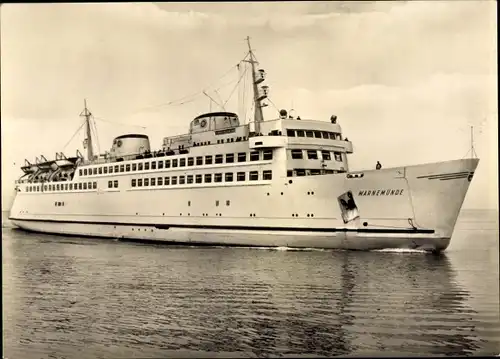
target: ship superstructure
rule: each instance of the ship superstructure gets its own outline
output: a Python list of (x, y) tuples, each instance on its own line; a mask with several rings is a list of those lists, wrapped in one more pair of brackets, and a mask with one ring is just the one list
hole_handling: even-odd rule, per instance
[(51, 233), (172, 242), (177, 243), (336, 248), (353, 249), (416, 248), (440, 251), (448, 246), (461, 206), (478, 162), (476, 158), (377, 170), (351, 171), (348, 165), (348, 155), (353, 153), (353, 144), (344, 137), (336, 116), (330, 116), (326, 122), (295, 117), (282, 109), (274, 119), (265, 120), (262, 112), (269, 90), (265, 84), (265, 72), (258, 67), (249, 42), (248, 62), (251, 68), (253, 86), (254, 120), (246, 124), (233, 112), (211, 112), (198, 116), (191, 121), (188, 133), (164, 138), (161, 148), (152, 151), (148, 135), (136, 133), (123, 134), (115, 138), (109, 151), (102, 155), (94, 155), (90, 125), (91, 114), (86, 105), (81, 115), (86, 118), (86, 159), (78, 150), (76, 156), (68, 158), (60, 152), (52, 162), (41, 156), (32, 164), (26, 161), (23, 177), (16, 183), (16, 196), (10, 217), (14, 224), (27, 230)]

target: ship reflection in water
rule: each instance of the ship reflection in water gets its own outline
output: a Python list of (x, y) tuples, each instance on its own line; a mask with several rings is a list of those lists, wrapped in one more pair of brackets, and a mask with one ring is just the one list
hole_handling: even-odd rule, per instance
[(384, 355), (397, 353), (403, 355), (463, 355), (499, 352), (499, 325), (492, 298), (484, 298), (485, 308), (481, 314), (469, 304), (470, 293), (458, 282), (454, 266), (446, 255), (436, 256), (419, 253), (301, 251), (236, 248), (197, 248), (154, 246), (27, 234), (17, 230), (3, 229), (4, 354), (8, 357), (39, 358), (44, 357), (123, 357), (280, 356)]

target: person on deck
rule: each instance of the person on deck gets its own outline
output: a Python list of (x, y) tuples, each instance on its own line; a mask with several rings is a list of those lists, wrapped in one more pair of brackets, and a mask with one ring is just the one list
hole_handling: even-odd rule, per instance
[(376, 170), (380, 170), (382, 167), (381, 163), (378, 161), (377, 160), (376, 169)]

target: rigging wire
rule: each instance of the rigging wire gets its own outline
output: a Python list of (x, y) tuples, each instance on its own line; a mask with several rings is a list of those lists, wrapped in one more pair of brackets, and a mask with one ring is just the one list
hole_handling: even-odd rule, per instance
[[(98, 136), (97, 132), (98, 133), (95, 120), (91, 122), (91, 131), (94, 132), (95, 137), (96, 137), (97, 144), (98, 156), (101, 153), (100, 148), (99, 140)], [(93, 114), (92, 117), (94, 120)]]
[(226, 101), (223, 105), (224, 108), (225, 106), (230, 99), (234, 93), (235, 90), (238, 86), (242, 79), (246, 73), (248, 69), (247, 67), (242, 75), (231, 92), (231, 93)]
[(82, 128), (85, 124), (85, 120), (75, 132), (68, 142), (67, 142), (64, 147), (63, 145), (63, 151), (66, 148), (76, 135)]
[(93, 118), (101, 121), (107, 122), (113, 124), (125, 126), (140, 127), (138, 128), (146, 129), (146, 126), (142, 126), (130, 124), (126, 124), (112, 121), (104, 119), (99, 117), (94, 117), (93, 115)]
[(277, 107), (269, 97), (267, 97), (267, 100), (271, 103), (278, 113), (278, 115), (280, 111), (279, 110)]

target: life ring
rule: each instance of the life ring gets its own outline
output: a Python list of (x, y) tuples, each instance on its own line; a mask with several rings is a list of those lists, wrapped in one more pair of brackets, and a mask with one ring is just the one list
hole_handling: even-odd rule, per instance
[(204, 120), (201, 120), (200, 125), (202, 128), (206, 127), (207, 123), (206, 119), (202, 119)]
[(119, 140), (117, 142), (117, 147), (121, 147), (122, 146), (122, 142), (123, 141)]

